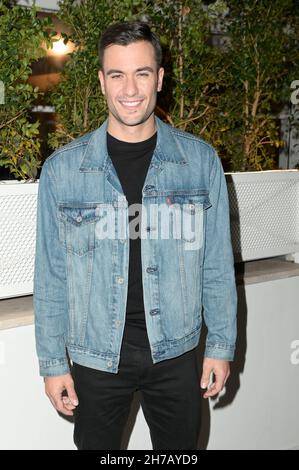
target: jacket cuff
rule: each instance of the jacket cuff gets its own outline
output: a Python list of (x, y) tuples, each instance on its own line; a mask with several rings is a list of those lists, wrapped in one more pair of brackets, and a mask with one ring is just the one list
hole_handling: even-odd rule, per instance
[(206, 357), (216, 359), (229, 361), (233, 361), (234, 359), (235, 346), (224, 344), (216, 344), (212, 345), (207, 343), (204, 355)]
[(55, 376), (64, 375), (70, 373), (70, 370), (68, 361), (65, 357), (61, 359), (39, 360), (39, 367), (40, 375), (44, 377), (49, 376)]

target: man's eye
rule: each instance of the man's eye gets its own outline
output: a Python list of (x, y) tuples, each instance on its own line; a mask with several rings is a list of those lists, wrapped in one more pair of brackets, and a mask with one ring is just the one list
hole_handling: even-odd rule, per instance
[(142, 72), (137, 75), (144, 77), (148, 77), (150, 75), (148, 73)]
[(119, 74), (115, 75), (112, 76), (113, 80), (115, 78), (119, 78), (122, 76)]

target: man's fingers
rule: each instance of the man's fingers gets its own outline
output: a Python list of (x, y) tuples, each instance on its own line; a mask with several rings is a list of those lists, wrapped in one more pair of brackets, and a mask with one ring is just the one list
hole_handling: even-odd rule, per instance
[(67, 395), (70, 401), (70, 404), (74, 406), (75, 408), (79, 403), (78, 398), (74, 388), (74, 383), (72, 382), (70, 382), (65, 385), (66, 389)]
[(210, 377), (210, 375), (212, 371), (212, 369), (207, 367), (204, 367), (201, 379), (201, 388), (207, 388), (209, 383)]
[(212, 372), (214, 373), (215, 380), (212, 384), (204, 394), (204, 398), (208, 398), (217, 394), (223, 389), (226, 382), (230, 374), (230, 368), (229, 361), (224, 360), (220, 359), (216, 359), (205, 357), (203, 364), (203, 371), (201, 381), (201, 388), (208, 388), (209, 379)]
[(62, 401), (61, 397), (57, 398), (51, 397), (49, 394), (48, 396), (54, 408), (59, 412), (66, 415), (72, 416), (73, 414), (73, 412), (65, 407)]
[(74, 383), (70, 373), (68, 373), (63, 375), (54, 377), (45, 377), (45, 389), (46, 393), (55, 409), (60, 412), (66, 415), (70, 416), (74, 415), (72, 410), (78, 405), (78, 399), (74, 387)]
[(209, 388), (207, 392), (204, 393), (203, 397), (206, 398), (214, 396), (218, 394), (222, 389), (223, 388), (219, 385), (216, 385), (216, 383), (213, 383), (211, 387)]
[(63, 414), (70, 416), (74, 415), (73, 414), (73, 412), (69, 408), (64, 405), (64, 403), (62, 395), (58, 394), (57, 395), (50, 397), (50, 399), (53, 404), (54, 401), (54, 406), (56, 409), (58, 411)]
[(75, 409), (77, 407), (73, 405), (72, 406), (71, 400), (66, 396), (64, 396), (62, 397), (63, 403), (66, 409), (71, 410)]
[(75, 409), (78, 404), (78, 398), (75, 391), (73, 381), (68, 381), (65, 385), (65, 391), (67, 395), (62, 396), (62, 402), (64, 409), (64, 410), (71, 411)]
[(205, 393), (203, 396), (205, 398), (211, 397), (217, 395), (223, 388), (225, 383), (224, 379), (226, 378), (223, 375), (219, 374), (215, 376), (215, 381), (209, 388)]

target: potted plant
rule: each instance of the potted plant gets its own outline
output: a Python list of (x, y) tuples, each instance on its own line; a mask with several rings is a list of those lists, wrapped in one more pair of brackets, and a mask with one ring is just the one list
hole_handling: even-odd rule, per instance
[(199, 0), (180, 2), (155, 2), (155, 7), (164, 12), (157, 22), (158, 30), (167, 43), (172, 65), (172, 83), (171, 98), (164, 106), (165, 119), (172, 124), (201, 137), (215, 146), (225, 168), (230, 202), (232, 243), (236, 262), (280, 255), (299, 250), (298, 213), (299, 172), (295, 170), (280, 170), (278, 164), (279, 149), (288, 144), (280, 138), (280, 125), (278, 114), (284, 103), (290, 99), (290, 85), (298, 70), (299, 62), (298, 45), (299, 9), (292, 0), (276, 2), (241, 1), (237, 0), (217, 1), (207, 7)]
[(299, 9), (293, 0), (283, 0), (279, 2), (267, 2), (230, 0), (214, 2), (207, 7), (201, 1), (167, 2), (155, 1), (155, 9), (162, 14), (156, 20), (158, 31), (167, 44), (172, 68), (171, 99), (166, 100), (161, 111), (167, 121), (204, 139), (216, 147), (225, 169), (230, 202), (232, 242), (236, 261), (243, 261), (279, 255), (299, 251), (298, 212), (299, 172), (295, 170), (280, 170), (278, 164), (279, 150), (288, 144), (280, 138), (280, 124), (278, 116), (283, 104), (290, 99), (290, 86), (299, 65), (298, 31), (299, 27)]
[(279, 2), (242, 2), (231, 0), (226, 3), (229, 7), (225, 23), (227, 39), (225, 46), (230, 72), (230, 80), (220, 103), (223, 119), (222, 150), (230, 159), (232, 172), (227, 174), (227, 178), (231, 211), (231, 225), (235, 256), (237, 260), (248, 260), (269, 257), (299, 251), (298, 212), (299, 173), (295, 170), (281, 170), (278, 161), (279, 149), (289, 144), (281, 139), (281, 125), (278, 116), (284, 104), (290, 100), (290, 86), (299, 66), (298, 41), (299, 9), (292, 0), (283, 0)]
[(13, 179), (0, 181), (0, 298), (29, 294), (32, 292), (32, 284), (34, 261), (36, 199), (38, 187), (37, 176), (41, 162), (39, 132), (39, 123), (30, 121), (30, 110), (34, 102), (40, 95), (39, 89), (31, 86), (27, 81), (31, 73), (31, 64), (38, 59), (46, 54), (45, 46), (51, 45), (51, 34), (47, 32), (50, 25), (50, 19), (38, 19), (35, 7), (29, 9), (11, 5), (0, 2), (0, 48), (2, 57), (0, 64), (0, 76), (2, 87), (2, 101), (0, 105), (0, 166), (9, 170), (10, 174)]

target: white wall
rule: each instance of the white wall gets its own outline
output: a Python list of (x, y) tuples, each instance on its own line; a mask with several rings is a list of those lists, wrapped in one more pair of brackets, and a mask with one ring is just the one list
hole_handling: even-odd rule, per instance
[[(299, 277), (283, 279), (246, 286), (246, 296), (243, 288), (239, 288), (239, 336), (237, 356), (231, 381), (227, 386), (227, 394), (231, 403), (223, 408), (211, 410), (211, 430), (208, 449), (288, 449), (299, 446), (299, 427), (298, 423), (299, 409), (299, 316), (298, 306)], [(290, 348), (294, 340), (298, 340), (296, 349)], [(291, 354), (296, 359), (297, 364), (291, 364)]]
[[(239, 334), (237, 358), (231, 378), (228, 383), (226, 393), (221, 399), (226, 406), (214, 409), (215, 402), (203, 401), (203, 424), (200, 441), (201, 447), (208, 445), (208, 449), (288, 449), (299, 445), (298, 419), (299, 413), (299, 365), (291, 364), (291, 343), (295, 340), (299, 340), (299, 320), (297, 294), (299, 290), (299, 276), (285, 279), (266, 282), (239, 288)], [(37, 360), (35, 354), (33, 325), (0, 331), (0, 449), (74, 449), (72, 438), (73, 426), (57, 414), (43, 392), (43, 380), (38, 375)], [(149, 432), (141, 408), (136, 415), (137, 393), (127, 428), (128, 449), (152, 449)]]
[[(53, 10), (58, 10), (58, 0), (36, 0), (36, 6), (37, 6), (44, 9)], [(34, 3), (33, 2), (32, 0), (19, 0), (16, 2), (20, 5), (26, 6), (30, 6)]]
[(34, 330), (32, 325), (0, 331), (0, 424), (0, 449), (70, 449), (75, 448), (72, 442), (72, 425), (58, 415), (44, 394), (44, 388), (43, 379), (38, 376), (38, 364), (35, 356), (34, 341)]

